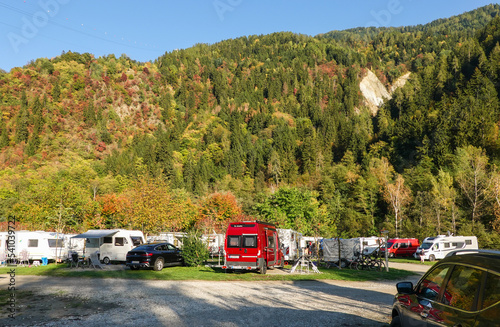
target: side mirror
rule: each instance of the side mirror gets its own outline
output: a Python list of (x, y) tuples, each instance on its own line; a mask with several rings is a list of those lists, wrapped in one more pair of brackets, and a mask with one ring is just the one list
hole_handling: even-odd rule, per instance
[(413, 283), (411, 282), (400, 282), (396, 284), (397, 291), (398, 293), (407, 294), (413, 294), (414, 292), (413, 287)]

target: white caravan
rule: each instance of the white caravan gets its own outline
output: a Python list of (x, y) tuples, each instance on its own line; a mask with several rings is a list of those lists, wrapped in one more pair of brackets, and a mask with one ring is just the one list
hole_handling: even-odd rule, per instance
[(187, 238), (187, 233), (181, 232), (164, 232), (157, 235), (152, 235), (147, 237), (147, 241), (148, 243), (157, 242), (166, 242), (170, 243), (179, 248), (183, 248), (183, 240), (186, 236)]
[(85, 247), (85, 239), (83, 238), (72, 238), (78, 234), (65, 234), (64, 237), (64, 242), (68, 255), (74, 252), (78, 253), (81, 257), (83, 255)]
[(299, 259), (302, 254), (302, 245), (305, 247), (305, 244), (302, 244), (302, 239), (302, 234), (294, 230), (290, 229), (277, 229), (279, 239), (283, 247), (282, 249), (284, 257), (286, 264), (290, 263), (293, 264), (295, 260)]
[(78, 238), (86, 239), (84, 254), (87, 256), (95, 252), (99, 252), (99, 258), (103, 263), (108, 264), (113, 261), (120, 262), (126, 262), (126, 253), (135, 247), (146, 242), (142, 231), (134, 230), (114, 229), (116, 230), (90, 230), (84, 233), (72, 237), (72, 239), (80, 239)]
[(64, 234), (54, 232), (36, 231), (16, 231), (9, 236), (7, 231), (0, 234), (0, 251), (7, 252), (7, 248), (9, 248), (9, 254), (14, 254), (18, 258), (20, 257), (22, 251), (28, 251), (28, 260), (42, 260), (42, 258), (47, 258), (47, 260), (62, 261), (67, 258), (67, 250), (65, 247), (64, 238)]
[(218, 234), (214, 232), (213, 234), (203, 234), (201, 238), (202, 238), (202, 241), (206, 244), (208, 249), (211, 256), (223, 255), (224, 253), (224, 249), (225, 235), (223, 234)]
[(465, 249), (478, 250), (477, 236), (451, 236), (439, 235), (435, 237), (429, 237), (425, 238), (421, 245), (417, 249), (413, 257), (426, 260), (433, 261), (437, 259), (443, 259), (447, 254), (456, 250)]

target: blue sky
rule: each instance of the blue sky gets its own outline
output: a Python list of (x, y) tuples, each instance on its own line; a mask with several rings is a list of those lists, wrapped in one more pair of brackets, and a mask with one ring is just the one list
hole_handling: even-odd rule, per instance
[(31, 60), (43, 57), (50, 58), (59, 55), (62, 51), (89, 52), (97, 57), (114, 53), (117, 57), (124, 53), (134, 60), (145, 61), (154, 60), (165, 53), (177, 49), (187, 48), (197, 43), (215, 43), (222, 40), (248, 35), (257, 35), (283, 31), (314, 35), (330, 31), (369, 26), (400, 26), (424, 24), (440, 18), (445, 18), (463, 13), (491, 3), (491, 1), (471, 0), (438, 1), (418, 0), (362, 0), (356, 1), (320, 0), (316, 1), (278, 0), (273, 1), (253, 0), (187, 0), (183, 1), (159, 0), (132, 1), (128, 0), (0, 0), (0, 68), (9, 71), (12, 67), (23, 66)]

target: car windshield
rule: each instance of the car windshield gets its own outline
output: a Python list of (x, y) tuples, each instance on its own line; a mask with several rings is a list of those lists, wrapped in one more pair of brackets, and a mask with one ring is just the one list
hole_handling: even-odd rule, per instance
[[(392, 247), (394, 243), (392, 242), (387, 242), (387, 246), (389, 249), (392, 248)], [(382, 245), (381, 248), (384, 249), (385, 249), (385, 245)]]
[(425, 250), (431, 248), (431, 246), (434, 244), (432, 243), (424, 242), (420, 247)]

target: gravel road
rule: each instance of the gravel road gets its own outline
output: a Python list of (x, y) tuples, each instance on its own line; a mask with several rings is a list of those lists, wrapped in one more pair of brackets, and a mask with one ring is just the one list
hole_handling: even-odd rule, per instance
[[(136, 326), (319, 326), (387, 326), (390, 320), (390, 312), (395, 286), (395, 281), (367, 282), (329, 281), (276, 281), (254, 282), (161, 281), (114, 279), (85, 279), (30, 276), (16, 276), (18, 295), (16, 305), (21, 313), (14, 319), (8, 318), (5, 309), (0, 313), (0, 326), (96, 326), (111, 325)], [(415, 270), (419, 274), (427, 270), (428, 266), (411, 265), (398, 268)], [(0, 289), (7, 289), (8, 279), (0, 275)], [(414, 282), (420, 275), (415, 275)]]

